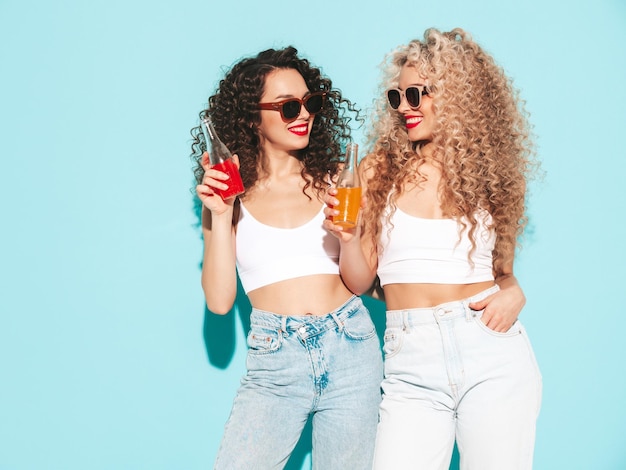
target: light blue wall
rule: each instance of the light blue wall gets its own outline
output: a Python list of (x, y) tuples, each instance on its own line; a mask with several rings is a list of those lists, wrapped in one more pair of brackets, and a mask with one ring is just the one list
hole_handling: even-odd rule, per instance
[[(625, 226), (626, 26), (626, 6), (622, 0), (505, 2), (501, 0), (463, 1), (256, 1), (60, 0), (55, 2), (0, 0), (0, 194), (2, 222), (0, 242), (0, 470), (209, 469), (245, 362), (246, 299), (240, 301), (241, 311), (220, 319), (205, 311), (198, 277), (202, 249), (193, 205), (189, 130), (223, 70), (240, 57), (268, 47), (292, 44), (333, 78), (335, 85), (364, 108), (370, 104), (378, 77), (377, 65), (388, 50), (421, 34), (428, 27), (465, 27), (503, 64), (522, 91), (534, 123), (546, 178), (532, 188), (530, 229), (516, 271), (529, 300), (523, 316), (544, 375), (544, 401), (537, 432), (536, 469), (626, 469), (623, 424), (626, 420), (626, 357), (624, 293)], [(307, 468), (309, 458), (303, 445), (290, 469)], [(379, 323), (383, 316), (379, 304), (373, 304)]]

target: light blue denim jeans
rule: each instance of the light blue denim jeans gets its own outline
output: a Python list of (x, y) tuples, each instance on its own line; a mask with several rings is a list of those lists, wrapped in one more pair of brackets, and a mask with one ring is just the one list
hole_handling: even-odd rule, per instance
[(243, 378), (227, 423), (214, 468), (218, 470), (263, 470), (282, 469), (298, 441), (308, 418), (312, 414), (312, 469), (329, 470), (366, 470), (371, 469), (381, 395), (380, 386), (382, 379), (382, 353), (374, 325), (366, 308), (359, 297), (353, 297), (338, 309), (324, 316), (286, 316), (253, 309), (248, 340), (247, 373)]
[(374, 470), (448, 470), (455, 440), (458, 446), (461, 470), (530, 470), (532, 466), (536, 423), (541, 401), (542, 380), (533, 352), (524, 328), (518, 320), (506, 333), (494, 332), (481, 321), (482, 312), (473, 311), (467, 305), (472, 301), (481, 299), (498, 290), (497, 286), (468, 299), (428, 308), (388, 311), (385, 335), (385, 374), (374, 464)]

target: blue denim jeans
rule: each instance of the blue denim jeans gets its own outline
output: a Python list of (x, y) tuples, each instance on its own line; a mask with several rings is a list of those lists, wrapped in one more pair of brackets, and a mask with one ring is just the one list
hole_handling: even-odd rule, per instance
[(498, 290), (496, 286), (469, 299), (428, 308), (388, 311), (385, 335), (385, 375), (374, 463), (375, 470), (448, 470), (455, 440), (459, 449), (461, 470), (530, 470), (532, 466), (536, 420), (540, 409), (542, 381), (529, 340), (519, 320), (506, 333), (498, 333), (488, 328), (481, 320), (482, 313), (468, 309), (469, 301), (481, 299)]
[(248, 339), (247, 373), (243, 378), (227, 423), (214, 468), (220, 470), (260, 470), (283, 469), (298, 441), (308, 418), (312, 414), (312, 457), (313, 469), (328, 470), (367, 470), (371, 468), (380, 400), (380, 384), (382, 380), (382, 354), (375, 328), (367, 310), (359, 297), (353, 297), (338, 309), (324, 316), (286, 316), (253, 309)]

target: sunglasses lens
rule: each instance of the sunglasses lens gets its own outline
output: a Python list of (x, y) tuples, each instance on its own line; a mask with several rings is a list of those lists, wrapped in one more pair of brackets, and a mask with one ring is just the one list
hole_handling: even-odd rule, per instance
[(304, 105), (307, 110), (310, 114), (315, 114), (321, 111), (323, 104), (323, 95), (320, 94), (311, 95), (305, 99)]
[(390, 105), (393, 109), (397, 109), (400, 106), (401, 98), (400, 94), (398, 90), (389, 90), (387, 93), (388, 100)]
[(300, 113), (301, 105), (298, 100), (287, 101), (287, 102), (283, 103), (282, 108), (282, 113), (285, 119), (289, 120), (293, 120), (297, 118)]
[(421, 93), (419, 89), (415, 87), (410, 87), (405, 90), (405, 95), (408, 102), (411, 107), (416, 108), (420, 106), (421, 98)]

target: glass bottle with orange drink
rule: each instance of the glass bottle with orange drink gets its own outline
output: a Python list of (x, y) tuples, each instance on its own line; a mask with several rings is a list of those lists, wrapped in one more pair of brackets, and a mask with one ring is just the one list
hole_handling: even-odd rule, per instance
[(346, 148), (346, 154), (344, 162), (344, 167), (338, 178), (336, 187), (337, 191), (335, 198), (339, 200), (339, 204), (333, 207), (340, 212), (332, 218), (334, 224), (347, 228), (354, 228), (357, 224), (357, 220), (360, 207), (362, 190), (360, 184), (357, 166), (358, 164), (358, 144), (354, 143), (349, 143)]
[(227, 174), (229, 178), (223, 182), (229, 186), (225, 190), (214, 188), (212, 189), (225, 200), (244, 193), (244, 188), (242, 180), (238, 169), (232, 157), (231, 153), (223, 142), (219, 138), (216, 133), (211, 119), (206, 115), (201, 121), (201, 125), (207, 146), (207, 150), (209, 157), (209, 161), (211, 168)]

